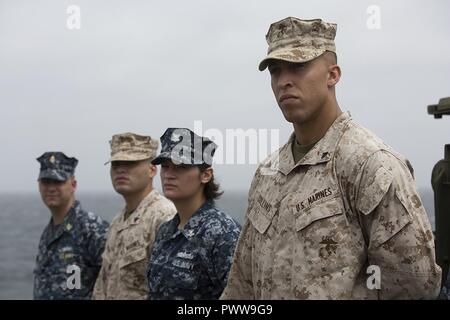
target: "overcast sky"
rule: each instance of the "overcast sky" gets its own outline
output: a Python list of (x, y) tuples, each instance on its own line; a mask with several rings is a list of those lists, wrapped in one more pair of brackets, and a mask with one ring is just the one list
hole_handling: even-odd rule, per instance
[[(450, 96), (450, 2), (446, 0), (418, 1), (347, 1), (250, 1), (210, 0), (200, 1), (64, 0), (44, 1), (0, 0), (0, 141), (1, 147), (0, 192), (35, 191), (39, 165), (35, 159), (47, 150), (60, 150), (80, 160), (77, 173), (80, 191), (111, 191), (108, 166), (103, 165), (109, 156), (109, 140), (113, 134), (129, 131), (158, 138), (169, 127), (194, 127), (194, 121), (202, 121), (203, 130), (218, 129), (225, 134), (225, 129), (279, 130), (279, 144), (285, 143), (292, 131), (292, 126), (284, 120), (271, 91), (268, 72), (257, 71), (258, 62), (266, 55), (265, 35), (271, 23), (290, 16), (308, 19), (319, 18), (338, 24), (336, 43), (343, 75), (337, 87), (338, 102), (343, 110), (350, 111), (353, 117), (411, 160), (419, 187), (430, 187), (431, 168), (443, 155), (444, 143), (450, 143), (450, 117), (437, 120), (426, 114), (427, 105), (437, 103), (439, 98)], [(224, 164), (216, 166), (216, 174), (224, 190), (247, 190), (257, 165)], [(67, 29), (67, 9), (71, 4), (80, 7), (81, 29)], [(380, 10), (380, 29), (373, 29), (376, 16), (366, 11), (370, 5), (377, 5)], [(219, 146), (227, 152), (220, 141)]]

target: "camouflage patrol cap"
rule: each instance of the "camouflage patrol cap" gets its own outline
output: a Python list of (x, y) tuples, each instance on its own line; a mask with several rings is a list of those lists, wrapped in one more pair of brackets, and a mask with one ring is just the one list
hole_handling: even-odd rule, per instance
[(159, 142), (153, 139), (149, 136), (145, 136), (132, 133), (123, 133), (119, 134), (113, 135), (111, 142), (110, 140), (111, 152), (111, 158), (106, 164), (112, 161), (138, 161), (148, 159), (152, 159), (155, 157)]
[(161, 137), (161, 152), (152, 162), (153, 164), (158, 165), (165, 159), (171, 160), (174, 164), (201, 165), (205, 164), (212, 165), (213, 158), (217, 145), (208, 138), (199, 136), (192, 131), (186, 128), (168, 128)]
[(327, 51), (336, 52), (336, 49), (334, 41), (337, 29), (337, 25), (333, 23), (329, 23), (325, 22), (320, 19), (307, 20), (303, 20), (293, 17), (288, 17), (271, 25), (266, 36), (266, 40), (269, 46), (267, 57), (262, 60), (259, 65), (259, 70), (262, 71), (268, 66), (268, 61), (272, 59), (280, 60), (297, 63), (307, 62), (318, 57)]
[(42, 155), (36, 159), (40, 164), (40, 172), (37, 180), (44, 179), (49, 179), (59, 181), (65, 181), (74, 175), (75, 169), (78, 163), (77, 159), (73, 157), (67, 157), (64, 153), (60, 152), (46, 152)]

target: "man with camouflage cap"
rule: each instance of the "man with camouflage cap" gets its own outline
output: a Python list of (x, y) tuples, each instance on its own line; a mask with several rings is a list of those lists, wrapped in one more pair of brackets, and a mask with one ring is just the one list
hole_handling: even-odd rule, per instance
[(119, 215), (113, 219), (108, 235), (105, 251), (103, 255), (103, 264), (94, 291), (94, 299), (146, 299), (148, 292), (148, 286), (146, 274), (149, 257), (157, 231), (162, 223), (172, 218), (176, 211), (174, 205), (153, 188), (153, 179), (157, 169), (151, 162), (155, 157), (159, 142), (148, 136), (144, 136), (131, 133), (113, 135), (111, 142), (111, 166), (110, 170), (111, 180), (115, 191), (122, 195), (126, 203), (125, 207)]
[(47, 152), (37, 159), (40, 164), (40, 173), (38, 179), (40, 193), (43, 201), (50, 210), (52, 216), (41, 237), (34, 273), (34, 299), (90, 299), (95, 282), (101, 266), (101, 256), (105, 245), (108, 223), (95, 215), (82, 209), (80, 202), (75, 199), (75, 192), (77, 185), (74, 175), (75, 168), (79, 161), (75, 158), (70, 158), (61, 152)]
[(247, 217), (235, 254), (227, 286), (222, 299), (435, 299), (439, 292), (441, 270), (435, 262), (433, 234), (426, 213), (416, 190), (411, 166), (408, 161), (374, 135), (353, 120), (348, 112), (343, 113), (336, 100), (335, 86), (340, 79), (341, 72), (336, 59), (335, 39), (336, 25), (319, 20), (302, 20), (290, 17), (271, 25), (266, 38), (269, 45), (268, 56), (258, 65), (261, 71), (268, 67), (271, 77), (271, 86), (278, 104), (286, 120), (293, 124), (294, 132), (287, 143), (261, 163), (256, 172), (250, 188)]

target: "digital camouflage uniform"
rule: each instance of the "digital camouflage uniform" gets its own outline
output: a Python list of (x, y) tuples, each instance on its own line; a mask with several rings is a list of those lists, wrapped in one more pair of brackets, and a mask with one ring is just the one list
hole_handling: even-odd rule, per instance
[[(39, 250), (34, 271), (34, 299), (90, 299), (95, 282), (101, 266), (101, 255), (104, 249), (108, 224), (92, 213), (84, 211), (79, 202), (77, 200), (67, 214), (62, 224), (55, 226), (52, 218), (40, 238)], [(71, 177), (78, 161), (74, 158), (69, 158), (59, 152), (49, 152), (37, 159), (41, 164), (39, 179), (49, 179), (64, 181)], [(80, 286), (77, 288), (76, 276), (77, 272), (72, 266), (79, 267)]]
[[(162, 225), (158, 233), (152, 253), (148, 271), (149, 293), (149, 299), (218, 299), (225, 286), (235, 247), (241, 228), (235, 220), (215, 207), (213, 201), (206, 201), (191, 217), (182, 229), (177, 229), (181, 219), (178, 214), (170, 221)], [(161, 138), (162, 148), (160, 155), (152, 162), (159, 165), (164, 159), (189, 165), (212, 164), (212, 159), (217, 145), (207, 138), (198, 136), (189, 129), (181, 128), (168, 128)]]
[(152, 250), (157, 232), (162, 223), (166, 222), (173, 217), (176, 211), (172, 203), (162, 196), (155, 188), (140, 204), (129, 218), (125, 220), (125, 210), (117, 217), (112, 220), (106, 246), (103, 257), (103, 264), (95, 287), (94, 294), (94, 299), (146, 299), (148, 292), (148, 285), (146, 275), (150, 252)]
[[(348, 113), (344, 113), (335, 122), (325, 135), (306, 156), (295, 166), (292, 155), (291, 146), (294, 136), (278, 152), (273, 154), (260, 165), (253, 180), (249, 194), (247, 217), (231, 268), (228, 285), (223, 295), (223, 299), (347, 299), (436, 298), (439, 292), (440, 280), (440, 268), (435, 264), (434, 241), (430, 224), (414, 185), (414, 181), (405, 160), (371, 133), (353, 121)], [(367, 268), (371, 265), (379, 266), (381, 273), (381, 290), (369, 290), (367, 286)]]
[[(414, 179), (407, 160), (395, 152), (372, 133), (353, 121), (349, 113), (343, 113), (334, 122), (326, 133), (298, 163), (294, 163), (292, 152), (293, 135), (285, 145), (262, 162), (256, 172), (250, 188), (246, 220), (236, 250), (227, 285), (221, 298), (228, 299), (435, 299), (439, 293), (441, 269), (435, 262), (434, 240), (430, 224), (416, 189)], [(322, 46), (320, 41), (331, 41), (327, 35), (335, 33), (336, 26), (316, 20), (305, 21), (294, 18), (288, 18), (272, 25), (267, 36), (270, 48), (277, 47), (279, 59), (300, 62), (305, 61), (301, 53), (282, 55), (283, 51), (296, 52), (304, 47), (315, 57), (314, 49), (317, 44), (317, 53), (323, 54), (323, 49), (333, 51), (331, 45)], [(370, 278), (374, 271), (369, 266), (378, 266), (381, 275), (379, 287), (375, 278)], [(265, 69), (264, 60), (261, 69)]]
[(440, 293), (439, 299), (444, 300), (450, 300), (450, 274), (449, 272), (445, 283), (444, 284)]
[(148, 276), (150, 299), (218, 299), (225, 286), (234, 251), (240, 232), (240, 225), (230, 217), (216, 208), (211, 202), (206, 202), (191, 218), (181, 231), (177, 227), (180, 221), (178, 214), (170, 221), (162, 225), (158, 233), (150, 262)]
[[(39, 245), (39, 251), (36, 261), (36, 267), (34, 271), (34, 299), (90, 299), (94, 285), (102, 263), (101, 255), (105, 245), (108, 223), (93, 214), (82, 209), (80, 204), (77, 200), (62, 224), (55, 229), (51, 220), (42, 234)], [(75, 288), (71, 289), (67, 287), (67, 283), (74, 283), (68, 278), (75, 273), (67, 268), (73, 264), (80, 268), (81, 285), (79, 289)]]
[[(171, 219), (176, 212), (175, 206), (154, 188), (141, 202), (132, 214), (127, 217), (125, 207), (118, 216), (114, 218), (111, 224), (103, 257), (103, 264), (95, 286), (93, 299), (146, 299), (148, 292), (148, 286), (146, 274), (150, 253), (158, 230), (161, 224)], [(111, 161), (136, 161), (154, 158), (158, 142), (149, 137), (128, 133), (113, 136), (111, 143)]]

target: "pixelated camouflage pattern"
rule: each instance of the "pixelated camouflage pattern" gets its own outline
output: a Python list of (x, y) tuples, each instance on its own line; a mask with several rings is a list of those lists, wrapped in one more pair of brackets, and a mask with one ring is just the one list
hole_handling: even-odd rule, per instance
[(175, 206), (158, 192), (155, 188), (144, 198), (134, 212), (125, 219), (126, 212), (124, 208), (122, 213), (113, 219), (109, 231), (105, 250), (103, 256), (103, 262), (101, 270), (95, 285), (93, 299), (146, 299), (148, 292), (148, 286), (146, 274), (149, 260), (150, 251), (153, 247), (156, 234), (161, 224), (171, 219), (176, 212)]
[(217, 209), (211, 202), (206, 202), (190, 219), (183, 229), (179, 230), (178, 225), (180, 221), (178, 214), (170, 221), (162, 225), (158, 233), (152, 253), (147, 275), (149, 284), (149, 299), (218, 299), (225, 287), (235, 248), (240, 233), (241, 227), (233, 218)]
[(74, 175), (75, 169), (78, 163), (77, 159), (73, 157), (67, 157), (64, 153), (60, 152), (46, 152), (42, 155), (36, 159), (40, 164), (40, 170), (38, 180), (43, 179), (49, 179), (59, 181), (65, 181)]
[(186, 128), (168, 128), (160, 138), (161, 142), (161, 153), (151, 162), (156, 165), (160, 164), (164, 159), (168, 159), (177, 164), (198, 165), (205, 164), (212, 165), (213, 157), (217, 147), (215, 143), (206, 137), (199, 136), (192, 131)]
[(449, 271), (447, 278), (447, 279), (444, 284), (440, 293), (439, 299), (442, 300), (450, 300), (450, 273)]
[(132, 133), (123, 133), (119, 134), (113, 135), (111, 142), (110, 140), (111, 154), (111, 158), (106, 164), (112, 161), (138, 161), (148, 159), (152, 159), (156, 156), (156, 152), (160, 143), (149, 136), (144, 136)]
[[(252, 182), (246, 219), (236, 251), (227, 286), (222, 295), (222, 299), (434, 299), (439, 295), (441, 270), (435, 261), (433, 233), (406, 160), (369, 131), (353, 121), (349, 113), (343, 113), (336, 120), (321, 140), (295, 165), (290, 147), (295, 135), (278, 151), (269, 156), (259, 167)], [(370, 276), (366, 269), (371, 265), (379, 266), (381, 274), (381, 288), (370, 290), (366, 284)]]
[[(59, 299), (90, 299), (94, 285), (102, 263), (101, 256), (105, 246), (108, 223), (92, 213), (84, 211), (79, 202), (75, 201), (74, 205), (69, 212), (61, 225), (57, 226), (54, 233), (52, 218), (41, 236), (34, 274), (34, 299), (44, 299), (48, 300)], [(68, 279), (74, 273), (66, 272), (69, 265), (75, 265), (80, 268), (81, 289), (71, 289), (67, 287)]]
[(274, 59), (297, 63), (307, 62), (321, 55), (326, 51), (336, 52), (334, 40), (336, 35), (337, 25), (333, 23), (329, 23), (325, 22), (320, 19), (308, 20), (303, 20), (292, 17), (288, 17), (271, 25), (265, 39), (269, 45), (267, 57), (263, 59), (259, 65), (259, 70), (262, 71), (266, 68), (269, 60)]

